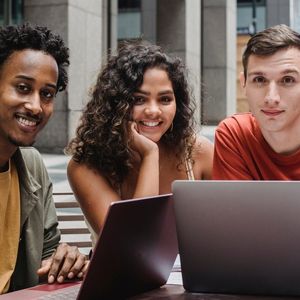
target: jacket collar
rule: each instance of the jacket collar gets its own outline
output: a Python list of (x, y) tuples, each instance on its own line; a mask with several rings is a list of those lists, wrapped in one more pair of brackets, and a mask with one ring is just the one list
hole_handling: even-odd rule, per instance
[(20, 186), (21, 214), (21, 230), (23, 226), (31, 211), (36, 204), (38, 200), (37, 192), (41, 187), (40, 185), (34, 178), (27, 167), (21, 151), (19, 148), (18, 148), (12, 157), (12, 161), (13, 160), (17, 169)]

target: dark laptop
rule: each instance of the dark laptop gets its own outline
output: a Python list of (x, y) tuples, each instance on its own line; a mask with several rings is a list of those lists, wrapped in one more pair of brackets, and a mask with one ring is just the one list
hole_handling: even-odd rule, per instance
[(213, 293), (251, 294), (278, 295), (300, 295), (300, 182), (292, 181), (175, 181), (172, 186), (177, 227), (180, 258), (184, 288), (190, 292)]
[[(109, 299), (114, 298), (121, 299), (159, 287), (165, 284), (169, 276), (178, 253), (172, 194), (146, 198), (113, 202), (110, 207), (105, 223), (92, 257), (87, 274), (83, 282), (74, 286), (62, 285), (42, 285), (13, 293), (7, 294), (5, 299), (61, 299), (59, 294), (64, 294), (67, 299), (77, 299), (81, 300), (92, 299)], [(73, 293), (73, 296), (68, 296), (68, 293)]]

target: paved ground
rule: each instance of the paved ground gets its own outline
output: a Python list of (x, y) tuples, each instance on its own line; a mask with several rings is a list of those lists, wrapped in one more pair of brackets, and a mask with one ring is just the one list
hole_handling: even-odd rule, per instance
[(70, 157), (64, 155), (48, 154), (42, 154), (44, 161), (51, 179), (53, 183), (53, 188), (55, 192), (69, 191), (71, 190), (68, 182), (66, 172), (67, 164), (70, 158)]

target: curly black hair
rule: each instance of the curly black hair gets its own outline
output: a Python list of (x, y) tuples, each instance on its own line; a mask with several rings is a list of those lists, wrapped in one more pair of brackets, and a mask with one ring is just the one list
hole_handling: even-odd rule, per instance
[(39, 50), (51, 56), (55, 59), (58, 66), (59, 76), (58, 74), (57, 91), (62, 91), (66, 88), (68, 81), (68, 77), (66, 69), (69, 64), (69, 49), (65, 45), (62, 39), (59, 35), (55, 34), (45, 27), (34, 25), (27, 23), (22, 25), (0, 27), (0, 69), (7, 60), (12, 54), (13, 52), (28, 49)]
[(180, 162), (179, 166), (186, 158), (190, 159), (195, 138), (193, 112), (195, 107), (186, 79), (186, 70), (180, 58), (167, 56), (159, 46), (153, 45), (145, 41), (136, 41), (134, 42), (126, 42), (120, 47), (117, 55), (111, 55), (106, 64), (98, 76), (96, 83), (92, 89), (90, 99), (83, 112), (79, 126), (76, 132), (76, 137), (72, 139), (66, 149), (66, 153), (72, 155), (75, 161), (85, 163), (89, 166), (101, 172), (109, 181), (114, 186), (121, 184), (132, 167), (133, 152), (129, 145), (130, 137), (128, 126), (134, 102), (133, 95), (143, 83), (143, 75), (148, 68), (158, 68), (166, 71), (172, 84), (176, 100), (176, 112), (173, 122), (173, 128), (168, 130), (164, 135), (161, 140), (165, 145), (174, 151)]

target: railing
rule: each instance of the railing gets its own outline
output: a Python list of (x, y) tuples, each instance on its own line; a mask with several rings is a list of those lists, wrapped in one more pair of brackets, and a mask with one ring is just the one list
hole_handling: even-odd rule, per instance
[(58, 218), (59, 224), (59, 228), (61, 232), (61, 241), (66, 242), (70, 245), (79, 247), (79, 250), (87, 255), (92, 247), (92, 242), (90, 237), (90, 233), (84, 220), (84, 217), (80, 207), (74, 196), (72, 192), (54, 192), (53, 195)]

